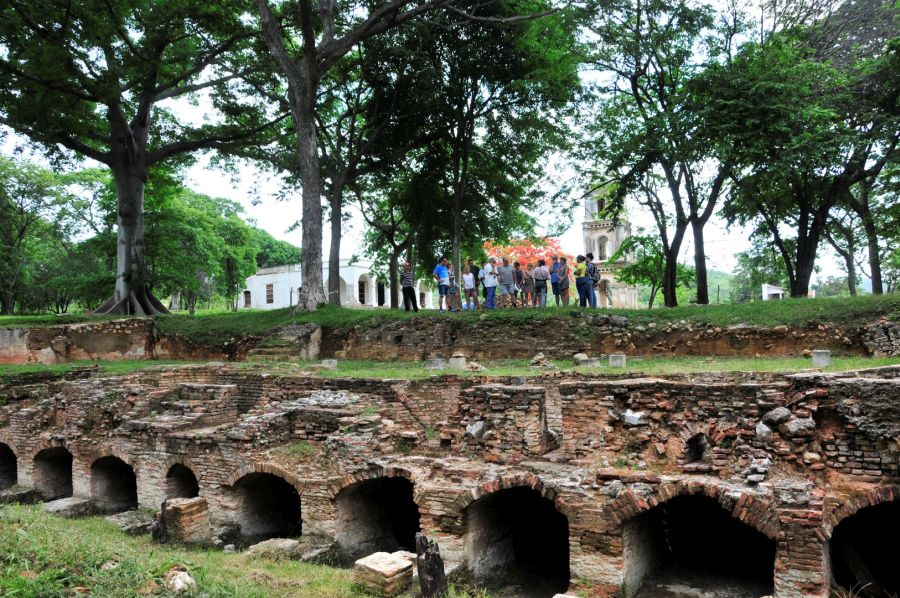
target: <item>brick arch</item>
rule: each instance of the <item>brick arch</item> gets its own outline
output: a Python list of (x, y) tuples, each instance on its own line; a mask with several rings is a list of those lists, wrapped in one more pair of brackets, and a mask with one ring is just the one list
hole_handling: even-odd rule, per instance
[(122, 452), (118, 452), (108, 447), (102, 447), (99, 451), (90, 453), (86, 455), (89, 459), (88, 468), (93, 467), (94, 463), (100, 459), (107, 457), (114, 457), (119, 459), (131, 467), (137, 476), (138, 467), (137, 466), (137, 461), (129, 454)]
[(162, 469), (163, 477), (167, 475), (172, 466), (177, 465), (181, 465), (191, 470), (197, 478), (198, 482), (201, 480), (197, 473), (197, 469), (191, 460), (179, 455), (178, 457), (171, 457), (167, 460), (165, 462)]
[(826, 539), (831, 538), (832, 532), (842, 521), (852, 516), (862, 509), (880, 504), (892, 502), (900, 499), (900, 485), (892, 485), (872, 489), (867, 492), (856, 495), (827, 514), (823, 523), (823, 529)]
[(417, 488), (417, 475), (412, 471), (402, 467), (384, 466), (379, 465), (360, 470), (346, 475), (336, 480), (327, 487), (330, 500), (334, 501), (340, 492), (352, 485), (360, 482), (380, 478), (388, 478), (399, 477), (407, 479), (413, 486), (413, 500), (418, 504), (416, 492)]
[(530, 488), (539, 492), (542, 497), (551, 501), (558, 512), (569, 517), (570, 515), (568, 505), (559, 495), (555, 488), (545, 484), (538, 476), (529, 472), (510, 475), (500, 476), (493, 480), (481, 483), (471, 490), (460, 495), (454, 503), (458, 513), (461, 513), (473, 503), (479, 499), (502, 490), (514, 488)]
[(294, 487), (301, 496), (304, 486), (296, 476), (290, 473), (278, 465), (270, 462), (258, 462), (249, 464), (238, 469), (229, 476), (225, 485), (229, 486), (233, 486), (243, 477), (249, 474), (256, 473), (266, 473), (278, 476), (282, 478)]
[(660, 484), (652, 494), (641, 497), (628, 488), (604, 507), (605, 514), (621, 530), (626, 522), (643, 513), (678, 496), (706, 496), (717, 500), (720, 506), (732, 516), (773, 540), (779, 539), (781, 532), (779, 520), (770, 499), (748, 493), (733, 492), (717, 484), (706, 484), (692, 480), (673, 483)]
[(0, 443), (6, 444), (13, 451), (17, 458), (21, 458), (21, 454), (19, 449), (16, 444), (11, 438), (11, 434), (9, 432), (9, 428), (4, 428), (6, 429), (0, 430)]

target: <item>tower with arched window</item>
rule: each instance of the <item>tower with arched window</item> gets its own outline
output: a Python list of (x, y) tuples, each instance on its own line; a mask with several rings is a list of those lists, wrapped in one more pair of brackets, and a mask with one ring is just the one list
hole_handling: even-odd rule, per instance
[(622, 216), (617, 220), (610, 219), (604, 212), (604, 197), (601, 191), (589, 197), (585, 202), (585, 210), (583, 223), (584, 253), (593, 253), (595, 263), (600, 271), (601, 281), (598, 290), (598, 306), (618, 308), (637, 308), (638, 288), (621, 283), (617, 280), (616, 271), (631, 261), (631, 255), (616, 256), (621, 245), (631, 234), (631, 225), (626, 216)]

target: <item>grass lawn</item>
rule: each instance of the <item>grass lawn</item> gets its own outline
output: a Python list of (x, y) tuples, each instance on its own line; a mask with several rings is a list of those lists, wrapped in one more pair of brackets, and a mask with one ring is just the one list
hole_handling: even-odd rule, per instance
[[(107, 597), (129, 597), (149, 594), (166, 595), (162, 587), (164, 574), (174, 566), (184, 566), (196, 580), (199, 587), (190, 595), (214, 597), (290, 597), (329, 598), (366, 596), (352, 583), (352, 570), (290, 561), (278, 562), (250, 559), (238, 553), (227, 554), (220, 550), (192, 549), (154, 544), (148, 536), (134, 537), (126, 536), (113, 524), (97, 517), (74, 520), (48, 515), (38, 506), (10, 505), (0, 508), (0, 596), (45, 597), (86, 594)], [(451, 596), (457, 598), (487, 598), (487, 595), (453, 592)]]
[[(551, 360), (561, 371), (575, 371), (588, 374), (621, 375), (636, 372), (654, 376), (718, 372), (739, 372), (792, 373), (811, 368), (811, 359), (805, 358), (766, 357), (755, 358), (733, 357), (714, 358), (706, 357), (629, 357), (625, 368), (613, 368), (606, 366), (587, 368), (575, 368), (571, 360)], [(532, 370), (528, 360), (504, 360), (479, 362), (488, 369), (482, 372), (430, 371), (424, 362), (390, 362), (339, 360), (337, 370), (324, 370), (316, 373), (321, 377), (395, 378), (404, 379), (420, 379), (442, 374), (457, 374), (464, 377), (481, 376), (540, 376), (545, 370)], [(830, 366), (826, 371), (844, 371), (880, 367), (890, 365), (900, 365), (900, 358), (834, 357)], [(299, 372), (315, 362), (298, 362), (294, 363), (277, 363), (261, 366), (272, 373), (286, 373)], [(235, 364), (244, 367), (260, 367), (260, 364)]]
[(206, 362), (151, 360), (122, 360), (120, 361), (75, 361), (59, 364), (30, 364), (14, 365), (0, 364), (0, 379), (22, 375), (47, 372), (63, 374), (69, 371), (82, 368), (92, 368), (96, 367), (98, 371), (111, 374), (124, 374), (143, 369), (154, 367), (174, 365), (187, 365)]
[[(561, 317), (576, 317), (583, 311), (576, 307), (537, 309), (500, 309), (489, 312), (444, 313), (433, 310), (422, 310), (419, 314), (387, 309), (362, 309), (322, 306), (317, 312), (294, 314), (290, 309), (199, 312), (195, 315), (175, 314), (157, 317), (157, 327), (163, 334), (184, 336), (202, 345), (219, 347), (232, 339), (249, 335), (262, 335), (278, 327), (295, 322), (313, 322), (325, 327), (347, 328), (359, 325), (365, 328), (375, 327), (388, 322), (415, 319), (448, 318), (474, 322), (482, 318), (501, 324), (528, 324)], [(685, 321), (700, 325), (726, 326), (741, 324), (757, 326), (800, 325), (830, 323), (841, 326), (859, 325), (884, 317), (900, 319), (900, 294), (880, 295), (757, 302), (736, 305), (684, 306), (673, 308), (626, 310), (601, 310), (605, 313), (628, 316), (632, 326), (654, 323), (660, 326), (668, 323)], [(91, 317), (81, 316), (4, 316), (0, 317), (0, 327), (42, 326), (70, 322), (91, 321)]]

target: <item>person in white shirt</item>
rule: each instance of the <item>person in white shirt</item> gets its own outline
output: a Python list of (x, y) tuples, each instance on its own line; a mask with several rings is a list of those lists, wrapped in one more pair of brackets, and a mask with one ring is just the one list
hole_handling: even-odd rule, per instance
[(481, 279), (486, 291), (486, 299), (485, 304), (488, 310), (496, 308), (496, 290), (498, 283), (496, 269), (496, 258), (491, 257), (482, 270)]
[(463, 277), (465, 300), (463, 305), (463, 309), (476, 310), (479, 306), (476, 279), (476, 274), (473, 270), (473, 266), (469, 265)]

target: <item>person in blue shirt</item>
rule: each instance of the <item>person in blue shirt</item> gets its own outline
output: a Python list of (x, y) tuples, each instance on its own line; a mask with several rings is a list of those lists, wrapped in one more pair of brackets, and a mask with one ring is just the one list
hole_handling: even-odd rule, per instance
[(551, 275), (550, 279), (551, 283), (552, 291), (554, 295), (556, 306), (559, 306), (560, 302), (560, 297), (561, 291), (559, 283), (558, 271), (560, 266), (559, 257), (553, 254), (552, 259), (552, 263), (549, 269)]
[(448, 296), (450, 285), (449, 271), (447, 267), (448, 262), (446, 258), (442, 256), (439, 260), (433, 272), (433, 276), (438, 283), (439, 299), (439, 310), (443, 312), (445, 303), (449, 312), (452, 311), (449, 302)]

